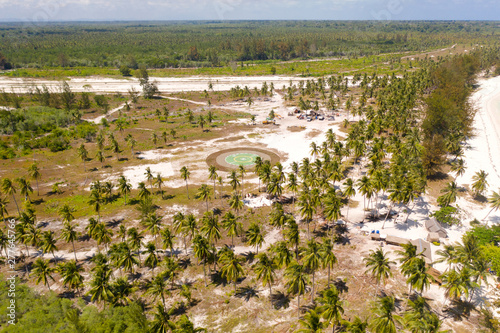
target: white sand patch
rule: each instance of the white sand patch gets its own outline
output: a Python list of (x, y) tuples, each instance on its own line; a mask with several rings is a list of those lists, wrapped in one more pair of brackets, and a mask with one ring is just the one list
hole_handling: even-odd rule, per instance
[(164, 150), (151, 150), (147, 151), (144, 151), (139, 153), (138, 156), (139, 158), (147, 160), (161, 160), (165, 158), (169, 158), (173, 156), (173, 155), (169, 153), (165, 153)]
[[(146, 170), (148, 166), (155, 177), (159, 172), (163, 178), (170, 177), (174, 175), (174, 171), (170, 162), (161, 162), (163, 163), (151, 164), (147, 164), (130, 167), (126, 167), (122, 173), (132, 186), (132, 188), (138, 188), (139, 183), (142, 182), (146, 183), (146, 185), (149, 185), (146, 178)], [(114, 175), (109, 177), (104, 181), (116, 181), (120, 175)]]
[(272, 201), (266, 198), (265, 195), (263, 195), (253, 198), (245, 198), (243, 201), (243, 203), (247, 206), (251, 208), (256, 208), (266, 206), (270, 206), (272, 205)]

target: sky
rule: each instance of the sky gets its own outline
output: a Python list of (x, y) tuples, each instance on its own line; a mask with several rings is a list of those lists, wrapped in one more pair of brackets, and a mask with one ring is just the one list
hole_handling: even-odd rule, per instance
[(0, 21), (18, 21), (34, 23), (53, 21), (88, 21), (155, 20), (302, 20), (309, 20), (500, 20), (500, 0), (301, 0), (139, 0), (0, 0)]

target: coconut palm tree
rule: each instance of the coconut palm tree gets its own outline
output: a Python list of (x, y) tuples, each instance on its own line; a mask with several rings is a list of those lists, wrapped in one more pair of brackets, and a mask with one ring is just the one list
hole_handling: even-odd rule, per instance
[(84, 278), (81, 273), (84, 272), (83, 267), (79, 266), (76, 261), (71, 260), (67, 262), (59, 264), (57, 269), (63, 279), (63, 285), (71, 290), (75, 290), (76, 289), (78, 293), (80, 293), (80, 289), (83, 285)]
[(378, 292), (379, 285), (382, 280), (383, 284), (388, 278), (392, 276), (391, 268), (390, 265), (395, 263), (387, 258), (385, 253), (383, 251), (381, 247), (376, 250), (371, 250), (368, 257), (363, 259), (367, 268), (366, 273), (370, 273), (374, 277), (376, 278), (377, 282), (377, 286), (376, 295)]
[(197, 221), (194, 215), (192, 214), (188, 214), (185, 218), (180, 230), (181, 230), (181, 232), (184, 237), (184, 241), (186, 254), (187, 254), (187, 247), (186, 238), (187, 238), (189, 242), (194, 238), (198, 231), (198, 226)]
[(135, 156), (134, 151), (134, 149), (137, 143), (137, 141), (129, 134), (125, 140), (128, 144), (131, 150), (131, 154), (133, 158)]
[(441, 275), (442, 283), (443, 288), (445, 288), (445, 297), (448, 299), (460, 299), (462, 295), (468, 296), (468, 290), (464, 282), (461, 277), (461, 274), (454, 269), (451, 269)]
[(309, 225), (316, 211), (316, 208), (312, 198), (310, 194), (303, 194), (299, 199), (298, 203), (300, 210), (301, 217), (305, 219), (307, 225), (308, 237), (309, 239), (310, 237), (310, 232)]
[(229, 182), (234, 192), (236, 192), (237, 188), (240, 184), (240, 182), (238, 178), (237, 173), (234, 169), (227, 178), (230, 179), (230, 182)]
[(202, 218), (202, 226), (200, 229), (200, 231), (212, 244), (215, 247), (216, 242), (221, 238), (220, 228), (218, 220), (218, 216), (214, 215), (213, 212), (209, 211), (204, 214)]
[(288, 216), (284, 212), (282, 204), (278, 202), (275, 202), (272, 207), (271, 213), (269, 215), (269, 222), (271, 226), (280, 228), (281, 229), (284, 227), (287, 221)]
[(442, 192), (444, 194), (438, 198), (438, 200), (441, 206), (448, 206), (456, 201), (458, 193), (458, 185), (454, 182), (450, 182), (445, 188), (441, 190), (441, 194)]
[(108, 264), (103, 264), (95, 267), (93, 273), (92, 279), (90, 282), (90, 289), (88, 293), (91, 297), (91, 301), (103, 302), (105, 307), (106, 302), (112, 300), (114, 295), (113, 294), (110, 283), (110, 279), (112, 272)]
[(298, 250), (298, 246), (300, 242), (300, 232), (297, 224), (293, 218), (292, 218), (287, 221), (287, 228), (285, 234), (286, 238), (289, 243), (289, 244), (294, 245), (295, 248), (296, 258), (298, 260), (299, 251)]
[(364, 210), (366, 213), (366, 198), (370, 199), (373, 192), (373, 188), (369, 178), (365, 175), (366, 176), (361, 177), (357, 182), (359, 192), (363, 195), (364, 201)]
[(443, 249), (437, 250), (436, 253), (439, 257), (438, 259), (434, 261), (434, 263), (438, 263), (447, 262), (448, 266), (447, 270), (451, 269), (452, 264), (457, 262), (457, 258), (455, 246), (453, 245), (447, 245), (445, 244)]
[(139, 232), (135, 227), (132, 227), (127, 230), (128, 239), (127, 240), (131, 247), (134, 251), (137, 251), (139, 260), (139, 265), (141, 262), (141, 255), (140, 257), (141, 252), (142, 242), (144, 238), (143, 232)]
[(479, 170), (481, 171), (476, 172), (472, 178), (473, 182), (472, 184), (472, 188), (474, 192), (474, 196), (477, 197), (483, 195), (486, 190), (488, 186), (488, 183), (486, 179), (488, 175), (484, 170)]
[(96, 153), (96, 158), (101, 164), (101, 168), (105, 167), (104, 166), (103, 164), (105, 161), (105, 156), (102, 150), (98, 150)]
[(328, 278), (327, 282), (329, 288), (330, 286), (330, 271), (337, 262), (337, 258), (333, 252), (333, 244), (332, 240), (328, 238), (324, 238), (323, 241), (320, 246), (321, 263), (323, 267), (328, 269)]
[(315, 293), (314, 294), (315, 280), (315, 274), (319, 267), (320, 267), (322, 258), (319, 244), (313, 239), (310, 239), (307, 243), (307, 247), (303, 248), (301, 252), (303, 259), (303, 263), (305, 268), (311, 273), (312, 277), (311, 303), (313, 301)]
[(151, 194), (151, 193), (147, 188), (144, 182), (140, 182), (138, 185), (139, 193), (138, 195), (141, 200), (144, 200), (148, 198)]
[(244, 275), (244, 272), (240, 262), (242, 261), (237, 257), (232, 249), (227, 249), (223, 254), (220, 259), (222, 265), (221, 270), (221, 276), (229, 282), (233, 282), (234, 288), (235, 293), (236, 291), (236, 285), (237, 281), (240, 277)]
[(77, 225), (73, 225), (69, 222), (65, 222), (63, 225), (63, 229), (61, 230), (61, 234), (60, 239), (61, 239), (68, 243), (71, 242), (72, 244), (73, 249), (75, 258), (75, 262), (78, 262), (76, 255), (76, 252), (74, 242), (79, 239), (79, 234), (75, 229), (76, 226), (79, 226)]
[(353, 178), (347, 178), (343, 184), (344, 186), (343, 192), (344, 196), (347, 198), (347, 206), (346, 219), (348, 219), (349, 205), (350, 198), (356, 195), (356, 191), (354, 185), (354, 181), (351, 179)]
[(47, 287), (50, 292), (50, 285), (49, 280), (55, 281), (53, 277), (52, 276), (52, 272), (53, 274), (54, 270), (50, 265), (48, 260), (45, 260), (41, 258), (37, 258), (37, 260), (33, 263), (32, 270), (32, 275), (33, 273), (36, 279), (35, 282), (37, 285), (41, 282), (43, 282), (43, 284), (47, 286)]
[(118, 190), (120, 193), (120, 194), (124, 195), (124, 203), (127, 204), (127, 194), (130, 194), (132, 186), (131, 185), (125, 177), (124, 175), (120, 175), (119, 179), (118, 180)]
[(208, 200), (212, 199), (211, 198), (211, 191), (207, 184), (202, 184), (198, 191), (197, 195), (198, 199), (202, 200), (206, 202), (206, 210), (208, 213)]
[(209, 174), (209, 179), (213, 181), (213, 187), (214, 199), (216, 199), (216, 181), (218, 177), (217, 170), (218, 169), (214, 166), (209, 166), (209, 170), (208, 168)]
[(315, 141), (311, 142), (310, 147), (311, 148), (310, 155), (316, 160), (317, 155), (319, 154), (320, 148), (316, 143), (317, 142), (313, 142)]
[(166, 227), (162, 229), (160, 233), (162, 241), (162, 245), (164, 249), (169, 249), (170, 251), (170, 256), (174, 255), (174, 248), (173, 250), (175, 236), (168, 227)]
[(152, 192), (153, 188), (153, 182), (154, 176), (150, 168), (151, 167), (147, 167), (144, 174), (146, 176), (146, 180), (147, 180), (150, 186)]
[(316, 309), (312, 309), (306, 313), (303, 318), (299, 320), (299, 324), (303, 327), (295, 332), (299, 333), (315, 333), (322, 332), (325, 325), (325, 323), (321, 321), (321, 318), (318, 312), (320, 310)]
[(256, 248), (256, 253), (258, 254), (259, 247), (264, 243), (264, 237), (260, 227), (257, 223), (253, 222), (249, 227), (245, 234), (246, 235), (247, 243), (251, 246), (257, 247)]
[(244, 166), (243, 165), (239, 165), (238, 171), (241, 178), (241, 194), (243, 198), (244, 196), (244, 175), (246, 174), (246, 170)]
[(166, 305), (165, 296), (169, 295), (169, 291), (168, 291), (165, 279), (165, 277), (163, 274), (159, 274), (155, 276), (152, 279), (146, 283), (146, 294), (153, 296), (153, 301), (156, 301), (157, 298), (160, 297), (162, 301), (163, 305), (163, 309), (166, 309)]
[(404, 321), (399, 315), (394, 314), (395, 310), (395, 298), (392, 296), (387, 296), (378, 298), (371, 311), (375, 314), (375, 318), (372, 320), (371, 325), (372, 331), (375, 333), (397, 333), (397, 329), (396, 324), (400, 324)]
[(4, 224), (8, 224), (6, 222), (6, 218), (8, 214), (7, 207), (7, 206), (9, 202), (7, 199), (1, 196), (0, 197), (0, 217), (4, 220)]
[(488, 199), (491, 209), (483, 220), (483, 221), (494, 211), (498, 210), (500, 207), (500, 188), (498, 192), (493, 192), (491, 196)]
[(187, 196), (189, 200), (188, 180), (190, 175), (190, 173), (186, 166), (183, 166), (180, 171), (181, 173), (181, 178), (185, 181), (186, 185)]
[(36, 181), (37, 189), (37, 194), (39, 197), (39, 181), (41, 178), (41, 173), (37, 163), (33, 163), (28, 169), (29, 176), (34, 180)]
[(57, 251), (56, 240), (53, 235), (55, 235), (53, 231), (44, 231), (42, 234), (42, 248), (43, 254), (47, 253), (49, 252), (53, 254), (54, 260), (54, 261), (58, 261), (57, 260), (55, 256), (54, 251)]
[(462, 159), (457, 159), (451, 166), (451, 171), (454, 172), (455, 172), (455, 176), (454, 181), (460, 176), (461, 176), (465, 173), (466, 169), (466, 164), (464, 160)]
[(288, 249), (287, 244), (288, 243), (284, 241), (280, 241), (270, 246), (271, 247), (271, 251), (275, 254), (274, 259), (274, 260), (279, 268), (287, 267), (292, 261), (293, 260), (293, 256), (292, 252)]
[(18, 214), (21, 215), (17, 202), (15, 198), (15, 194), (17, 190), (12, 181), (8, 178), (3, 178), (2, 180), (1, 187), (2, 191), (6, 193), (4, 194), (11, 195), (14, 200), (14, 202), (18, 211)]
[(236, 211), (236, 214), (238, 214), (239, 210), (243, 208), (243, 202), (241, 199), (240, 195), (236, 192), (234, 192), (229, 200), (229, 204), (230, 208)]
[(157, 240), (157, 236), (160, 234), (162, 223), (163, 216), (156, 214), (158, 213), (153, 213), (148, 215), (144, 221), (142, 221), (142, 223), (146, 229), (148, 231), (154, 236), (155, 240), (155, 245), (158, 246)]
[(162, 187), (164, 183), (164, 182), (160, 173), (157, 173), (157, 175), (155, 179), (154, 178), (154, 183), (158, 188), (158, 189), (162, 196), (162, 198), (164, 197)]
[(293, 295), (297, 295), (297, 314), (300, 318), (300, 296), (304, 294), (309, 281), (307, 273), (307, 269), (302, 265), (296, 262), (292, 262), (285, 270), (284, 276), (287, 281), (285, 285), (288, 293)]
[(200, 235), (197, 235), (193, 240), (193, 250), (195, 257), (199, 260), (203, 261), (203, 266), (205, 283), (205, 287), (207, 286), (206, 265), (210, 256), (211, 256), (210, 247), (208, 239)]
[(94, 188), (91, 192), (90, 197), (88, 203), (89, 205), (93, 206), (93, 207), (95, 211), (98, 215), (98, 221), (100, 221), (100, 211), (101, 207), (104, 203), (104, 199), (100, 191)]
[(333, 325), (332, 332), (335, 333), (337, 325), (339, 324), (342, 318), (342, 314), (344, 313), (343, 302), (339, 297), (339, 293), (336, 287), (332, 285), (332, 287), (326, 290), (322, 294), (322, 296), (319, 300), (320, 305), (319, 309), (321, 313), (321, 317), (326, 320), (327, 323)]
[(431, 283), (435, 279), (427, 271), (431, 268), (426, 265), (424, 258), (417, 258), (414, 262), (411, 268), (408, 273), (409, 274), (406, 283), (412, 288), (421, 293), (426, 289), (428, 289)]
[(87, 149), (86, 149), (84, 144), (82, 143), (77, 150), (78, 157), (81, 159), (84, 165), (84, 170), (86, 173), (86, 165), (85, 163), (88, 159), (88, 153)]
[(228, 211), (223, 217), (221, 223), (222, 221), (222, 226), (226, 231), (228, 236), (231, 236), (231, 243), (233, 247), (234, 245), (234, 236), (239, 236), (242, 228), (242, 223), (237, 221), (237, 218), (232, 212)]
[(96, 241), (98, 246), (98, 251), (99, 249), (99, 245), (104, 244), (106, 252), (108, 251), (107, 247), (111, 242), (111, 238), (113, 234), (111, 230), (107, 228), (105, 223), (101, 222), (96, 225), (94, 232), (93, 237)]
[(154, 316), (152, 321), (150, 330), (151, 332), (160, 333), (174, 332), (176, 327), (173, 321), (171, 321), (170, 316), (166, 310), (165, 305), (157, 304), (156, 307), (156, 311), (153, 316)]
[(353, 322), (346, 321), (342, 321), (342, 325), (345, 327), (345, 331), (351, 333), (365, 333), (368, 326), (368, 322), (365, 320), (363, 320), (357, 316), (356, 315), (352, 321)]
[(292, 201), (292, 205), (296, 204), (295, 203), (295, 199), (298, 188), (298, 183), (296, 175), (294, 173), (290, 173), (289, 175), (288, 173), (288, 182), (287, 187), (293, 194)]
[(155, 244), (152, 242), (148, 242), (146, 245), (146, 250), (143, 252), (148, 255), (145, 260), (144, 265), (149, 268), (153, 270), (153, 277), (154, 275), (154, 268), (158, 266), (159, 260), (157, 254), (157, 250)]
[(252, 266), (253, 269), (257, 275), (257, 279), (262, 281), (263, 286), (269, 286), (270, 296), (272, 295), (272, 285), (274, 282), (275, 277), (277, 268), (274, 258), (270, 258), (266, 253), (262, 253), (257, 256), (258, 262)]

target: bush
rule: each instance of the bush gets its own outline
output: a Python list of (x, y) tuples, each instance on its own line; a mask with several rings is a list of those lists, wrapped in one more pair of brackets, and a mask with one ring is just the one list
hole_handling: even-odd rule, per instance
[(456, 216), (457, 212), (458, 212), (457, 208), (450, 206), (445, 206), (447, 207), (443, 207), (439, 210), (430, 215), (434, 217), (440, 222), (449, 225), (453, 225), (461, 223), (460, 222), (460, 221)]
[(477, 225), (471, 230), (466, 233), (471, 234), (476, 237), (479, 245), (484, 245), (495, 244), (500, 241), (500, 226), (495, 225), (491, 227), (481, 225)]

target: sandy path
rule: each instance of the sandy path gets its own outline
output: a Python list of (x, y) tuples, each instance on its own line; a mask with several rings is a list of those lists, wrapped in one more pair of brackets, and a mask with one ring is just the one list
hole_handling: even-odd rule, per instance
[(103, 120), (101, 119), (105, 118), (110, 115), (124, 108), (126, 104), (127, 103), (124, 103), (122, 104), (116, 108), (113, 109), (108, 112), (107, 114), (99, 116), (93, 119), (88, 120), (89, 122), (93, 122), (93, 123), (98, 124)]

